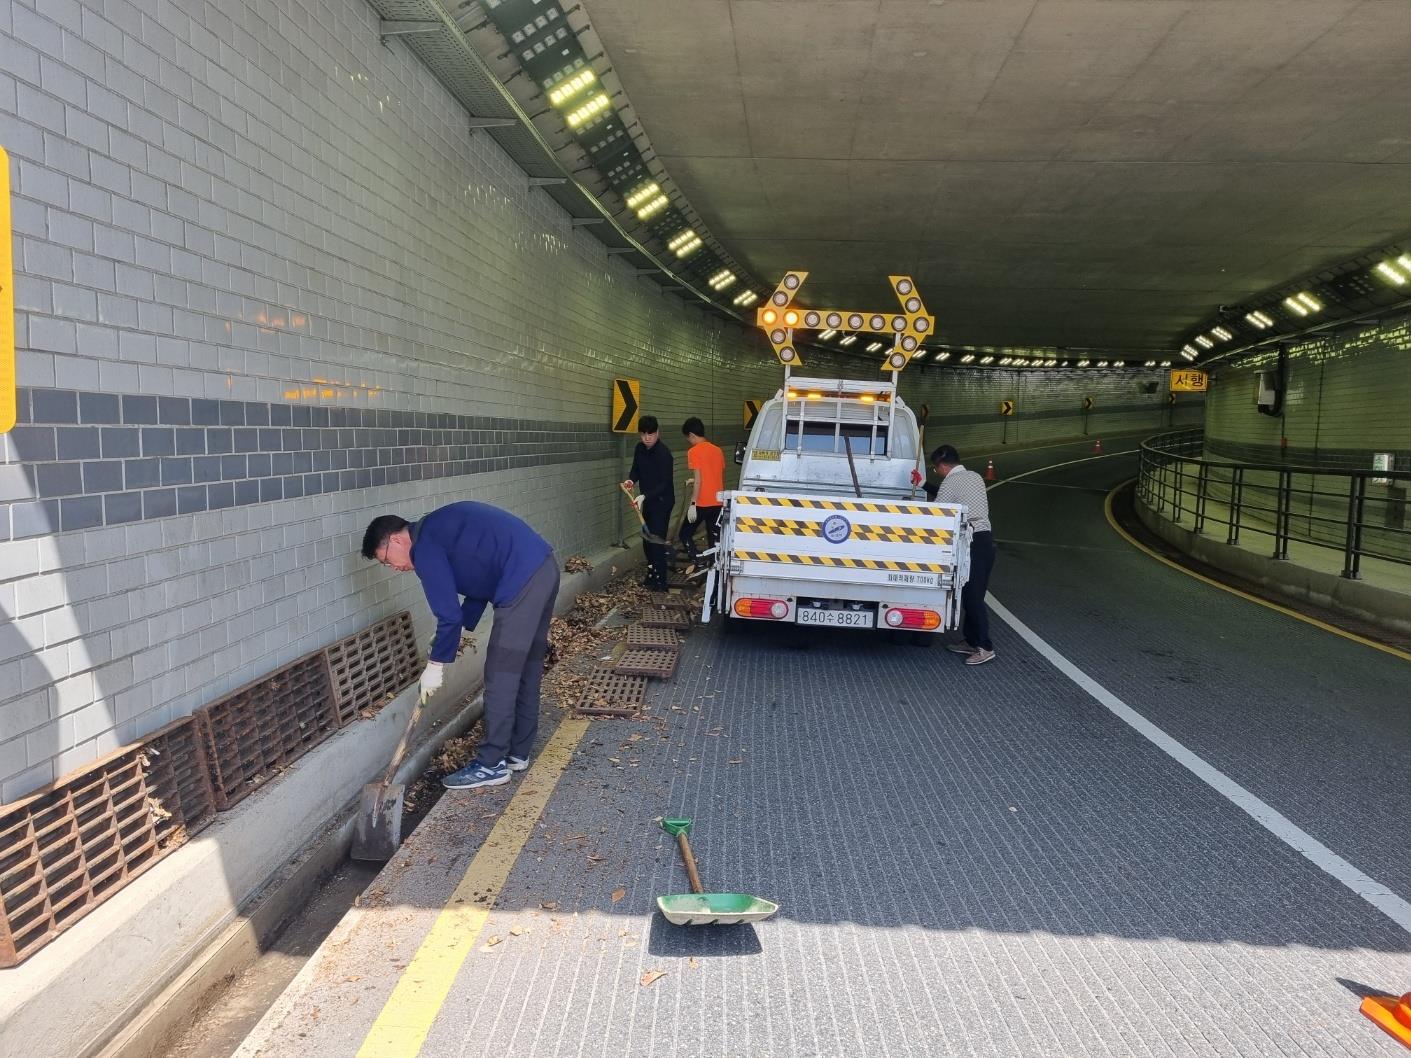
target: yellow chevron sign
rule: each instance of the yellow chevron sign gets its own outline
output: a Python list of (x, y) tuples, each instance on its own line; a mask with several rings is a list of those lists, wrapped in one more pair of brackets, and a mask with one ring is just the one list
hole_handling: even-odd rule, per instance
[(795, 330), (848, 331), (876, 337), (892, 336), (894, 346), (885, 359), (885, 368), (902, 370), (919, 349), (924, 339), (934, 333), (935, 318), (928, 314), (911, 276), (888, 276), (902, 311), (892, 313), (841, 309), (805, 309), (794, 306), (793, 302), (809, 273), (801, 271), (789, 271), (783, 278), (764, 306), (757, 309), (757, 325), (765, 332), (780, 363), (786, 366), (802, 366), (802, 359), (794, 343)]
[(611, 399), (610, 430), (615, 433), (638, 433), (638, 421), (640, 416), (641, 386), (640, 379), (613, 379)]
[(761, 494), (742, 494), (735, 497), (735, 503), (746, 506), (767, 506), (817, 510), (844, 511), (937, 517), (955, 517), (958, 509), (929, 505), (888, 503), (867, 501), (819, 500), (772, 496)]
[(745, 430), (750, 430), (753, 426), (756, 419), (761, 408), (763, 401), (759, 400), (745, 400), (743, 403), (743, 426)]
[[(953, 535), (949, 530), (912, 527), (861, 525), (851, 525), (849, 539), (881, 542), (934, 545), (950, 545)], [(738, 518), (735, 524), (738, 531), (754, 533), (806, 537), (821, 536), (823, 523), (799, 520), (747, 517)]]
[(1005, 400), (1000, 402), (999, 414), (1003, 416), (1012, 416), (1014, 412), (1014, 402), (1011, 400)]
[(872, 559), (866, 559), (741, 550), (731, 552), (736, 559), (839, 568), (847, 568), (899, 572), (944, 574), (950, 572), (950, 567), (942, 564)]

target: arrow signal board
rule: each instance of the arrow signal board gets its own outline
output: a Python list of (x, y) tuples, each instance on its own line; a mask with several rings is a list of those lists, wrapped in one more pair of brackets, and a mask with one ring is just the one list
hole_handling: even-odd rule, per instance
[(910, 276), (888, 276), (902, 311), (883, 312), (822, 308), (814, 309), (797, 307), (792, 303), (808, 274), (801, 271), (789, 271), (765, 304), (757, 309), (757, 324), (765, 333), (780, 363), (792, 367), (802, 365), (802, 360), (793, 340), (796, 330), (847, 331), (878, 337), (892, 336), (893, 347), (885, 359), (885, 368), (893, 370), (901, 370), (919, 350), (924, 339), (934, 333), (936, 319), (929, 314)]

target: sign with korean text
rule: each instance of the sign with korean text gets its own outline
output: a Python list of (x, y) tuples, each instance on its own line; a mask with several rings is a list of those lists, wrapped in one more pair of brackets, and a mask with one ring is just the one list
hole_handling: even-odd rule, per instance
[(1208, 375), (1202, 371), (1191, 369), (1175, 369), (1170, 372), (1170, 381), (1169, 388), (1171, 392), (1194, 392), (1203, 393), (1208, 391)]

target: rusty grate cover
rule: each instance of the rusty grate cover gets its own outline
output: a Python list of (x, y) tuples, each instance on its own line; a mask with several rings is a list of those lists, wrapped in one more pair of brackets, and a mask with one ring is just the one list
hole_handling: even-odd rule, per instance
[[(11, 967), (36, 952), (210, 821), (213, 811), (190, 716), (156, 733), (149, 741), (122, 748), (11, 805), (0, 808), (0, 967)], [(152, 764), (165, 755), (169, 763)]]
[(630, 717), (640, 714), (645, 695), (647, 681), (645, 676), (619, 675), (607, 668), (593, 670), (573, 708), (574, 715), (591, 716)]
[(317, 650), (195, 712), (209, 760), (218, 809), (225, 811), (334, 731), (339, 724), (324, 652)]
[(684, 592), (671, 591), (664, 593), (654, 593), (650, 596), (652, 605), (668, 608), (685, 610), (689, 612), (695, 610), (699, 605), (699, 600)]
[(652, 649), (664, 651), (675, 651), (679, 649), (681, 642), (680, 634), (672, 629), (648, 627), (640, 625), (632, 625), (627, 630), (626, 646), (630, 649)]
[(680, 652), (646, 648), (629, 648), (614, 662), (612, 672), (621, 675), (635, 675), (660, 679), (669, 679), (674, 674)]
[(662, 607), (658, 606), (645, 608), (639, 620), (640, 624), (648, 628), (686, 629), (690, 627), (690, 617), (688, 613), (674, 607)]
[(336, 699), (339, 726), (345, 726), (355, 721), (361, 711), (378, 709), (417, 678), (424, 664), (416, 645), (410, 612), (404, 611), (370, 626), (327, 647), (328, 666)]

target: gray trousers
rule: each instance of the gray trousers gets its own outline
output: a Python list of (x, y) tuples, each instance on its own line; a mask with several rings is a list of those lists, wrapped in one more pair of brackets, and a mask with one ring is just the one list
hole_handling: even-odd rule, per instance
[(537, 732), (541, 685), (549, 628), (560, 580), (559, 564), (552, 552), (514, 599), (504, 606), (496, 606), (485, 662), (484, 735), (477, 753), (477, 762), (489, 766), (498, 765), (508, 754), (527, 760)]

